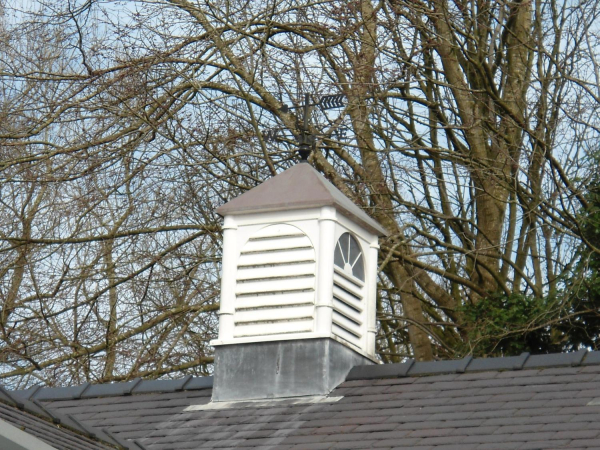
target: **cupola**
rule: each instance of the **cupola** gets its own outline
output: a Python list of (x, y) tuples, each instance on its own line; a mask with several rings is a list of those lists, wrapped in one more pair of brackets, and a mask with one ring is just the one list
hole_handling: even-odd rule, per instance
[(377, 258), (379, 236), (385, 235), (386, 231), (307, 163), (299, 163), (217, 209), (218, 213), (224, 217), (221, 292), (218, 339), (210, 343), (215, 346), (215, 378), (213, 401), (222, 401), (326, 394), (343, 379), (352, 366), (375, 362)]

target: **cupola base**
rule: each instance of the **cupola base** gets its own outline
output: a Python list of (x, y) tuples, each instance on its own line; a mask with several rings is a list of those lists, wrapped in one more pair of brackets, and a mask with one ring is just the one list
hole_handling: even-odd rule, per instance
[(217, 402), (327, 395), (337, 386), (344, 381), (351, 368), (357, 365), (375, 364), (372, 360), (331, 338), (315, 338), (292, 340), (249, 343), (217, 346), (215, 350), (215, 369), (212, 401)]

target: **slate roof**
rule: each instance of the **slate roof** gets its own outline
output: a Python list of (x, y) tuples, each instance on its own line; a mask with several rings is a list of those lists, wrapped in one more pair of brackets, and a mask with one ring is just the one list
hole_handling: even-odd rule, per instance
[(139, 450), (139, 447), (125, 443), (107, 433), (97, 430), (93, 430), (75, 418), (51, 411), (38, 403), (19, 398), (0, 387), (0, 419), (21, 430), (58, 449), (71, 450), (81, 450), (132, 449)]
[(583, 352), (566, 354), (507, 357), (436, 362), (409, 362), (402, 364), (354, 367), (345, 381), (326, 398), (303, 398), (254, 402), (210, 404), (211, 378), (189, 378), (172, 381), (136, 381), (120, 384), (17, 391), (19, 397), (36, 399), (52, 410), (72, 415), (82, 422), (100, 429), (104, 428), (121, 439), (135, 440), (145, 449), (251, 448), (274, 449), (393, 448), (426, 450), (473, 449), (600, 449), (600, 352)]
[(222, 216), (233, 214), (247, 214), (259, 212), (280, 211), (327, 206), (333, 206), (342, 214), (351, 218), (370, 231), (380, 236), (387, 236), (387, 232), (379, 223), (370, 217), (309, 164), (305, 163), (299, 163), (221, 206), (215, 211)]

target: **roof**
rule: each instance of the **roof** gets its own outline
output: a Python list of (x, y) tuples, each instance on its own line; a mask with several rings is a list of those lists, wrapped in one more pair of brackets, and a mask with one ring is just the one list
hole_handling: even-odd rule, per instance
[(344, 382), (327, 397), (271, 400), (258, 402), (210, 403), (211, 378), (199, 378), (157, 382), (147, 381), (72, 388), (46, 388), (16, 392), (21, 398), (34, 398), (53, 410), (75, 416), (79, 420), (97, 428), (104, 428), (121, 439), (137, 440), (145, 449), (194, 449), (207, 447), (297, 449), (369, 448), (435, 449), (501, 449), (600, 448), (600, 352), (581, 352), (576, 353), (481, 359), (467, 359), (438, 362), (424, 362), (354, 367)]
[(139, 450), (134, 444), (129, 445), (101, 430), (93, 430), (88, 426), (80, 422), (75, 418), (49, 410), (39, 403), (20, 398), (0, 387), (0, 447), (5, 450), (13, 449), (24, 450), (45, 450), (54, 448), (68, 450), (90, 450), (121, 449), (128, 448)]
[(342, 214), (356, 221), (362, 226), (377, 235), (384, 236), (388, 234), (383, 227), (349, 199), (308, 163), (299, 163), (221, 206), (215, 210), (219, 215), (246, 214), (261, 212), (281, 211), (328, 206), (333, 206)]

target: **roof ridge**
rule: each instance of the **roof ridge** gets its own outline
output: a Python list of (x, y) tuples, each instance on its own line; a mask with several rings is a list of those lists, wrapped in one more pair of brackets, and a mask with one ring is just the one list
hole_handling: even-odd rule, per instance
[(72, 400), (84, 398), (107, 397), (112, 397), (151, 393), (165, 393), (183, 391), (210, 389), (213, 384), (213, 376), (199, 377), (188, 375), (180, 379), (158, 380), (146, 380), (139, 378), (126, 382), (93, 384), (88, 382), (80, 385), (60, 387), (44, 387), (36, 386), (23, 390), (12, 391), (11, 393), (18, 401), (33, 401)]
[(488, 358), (474, 358), (469, 355), (462, 359), (437, 361), (417, 362), (412, 359), (396, 364), (366, 365), (353, 367), (346, 378), (346, 381), (365, 379), (392, 378), (446, 374), (455, 373), (515, 370), (548, 368), (555, 367), (596, 365), (600, 363), (600, 351), (589, 351), (585, 349), (573, 352), (531, 355), (528, 351), (515, 356)]

